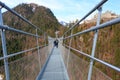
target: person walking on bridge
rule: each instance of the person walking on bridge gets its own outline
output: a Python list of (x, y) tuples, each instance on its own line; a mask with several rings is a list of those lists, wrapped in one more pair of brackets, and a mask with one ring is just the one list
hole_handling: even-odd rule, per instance
[(57, 38), (54, 42), (54, 47), (55, 45), (57, 49), (58, 48), (58, 44), (59, 42)]

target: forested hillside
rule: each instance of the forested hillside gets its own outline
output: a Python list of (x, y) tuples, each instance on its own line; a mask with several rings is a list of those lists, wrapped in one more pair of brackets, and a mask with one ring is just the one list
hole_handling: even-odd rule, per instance
[[(21, 4), (17, 6), (14, 8), (13, 9), (24, 17), (31, 21), (31, 22), (40, 28), (40, 29), (49, 33), (51, 32), (51, 30), (55, 32), (55, 30), (58, 30), (60, 26), (60, 25), (57, 20), (56, 18), (50, 9), (45, 7), (41, 6), (38, 5), (33, 3), (29, 4), (23, 4), (25, 3)], [(28, 27), (28, 25), (22, 22), (22, 20), (21, 20), (17, 17), (12, 14), (8, 11), (4, 13), (3, 12), (4, 24), (5, 24), (13, 27), (22, 29), (24, 27), (25, 30), (27, 25)], [(51, 34), (52, 36), (54, 35), (52, 34)]]
[[(98, 38), (96, 47), (95, 56), (96, 57), (114, 65), (118, 67), (120, 67), (120, 24), (115, 24), (110, 27), (99, 30)], [(93, 41), (94, 33), (95, 32), (88, 32), (90, 33), (83, 34), (72, 38), (72, 47), (76, 48), (77, 49), (86, 53), (91, 54)], [(95, 62), (94, 65), (102, 71), (109, 76), (114, 80), (119, 80), (120, 78), (120, 73), (113, 70), (112, 69), (100, 64), (101, 63)], [(75, 28), (74, 27), (73, 33), (79, 32), (94, 26), (96, 25), (96, 20), (97, 18), (95, 17), (89, 20), (84, 21), (83, 23), (79, 25)], [(114, 14), (110, 12), (107, 11), (106, 14), (105, 13), (103, 14), (102, 15), (101, 23), (103, 23), (110, 20), (118, 17), (114, 12)], [(83, 55), (78, 54), (74, 51), (73, 51), (75, 54), (84, 59), (88, 61), (91, 60), (87, 58), (82, 56)], [(67, 39), (65, 43), (69, 45), (69, 39)], [(112, 15), (114, 16), (105, 16), (103, 15), (109, 15), (107, 14)], [(74, 23), (70, 24), (73, 25), (73, 24)], [(67, 34), (70, 35), (70, 33)]]
[[(42, 32), (46, 32), (46, 34), (50, 36), (55, 37), (55, 31), (58, 30), (63, 29), (54, 15), (50, 9), (43, 6), (39, 6), (39, 5), (33, 3), (29, 4), (24, 4), (24, 3), (19, 5), (12, 9), (14, 10), (20, 14), (22, 16), (28, 19), (29, 21), (35, 25), (40, 28), (41, 32), (40, 30), (39, 32), (38, 30), (38, 35), (39, 35), (43, 38), (39, 38), (39, 46), (45, 45), (44, 44), (45, 42), (43, 36), (44, 38), (44, 35), (41, 31), (44, 31)], [(9, 54), (17, 52), (28, 49), (32, 48), (37, 46), (36, 39), (36, 37), (27, 36), (19, 33), (8, 31), (6, 31), (6, 37), (7, 53)], [(11, 12), (8, 11), (3, 13), (3, 19), (4, 25), (8, 25), (9, 27), (13, 27), (13, 28), (22, 30), (28, 32), (35, 34), (36, 34), (36, 29), (31, 26), (23, 21), (19, 18), (11, 13)], [(15, 60), (21, 57), (22, 56), (26, 55), (24, 53), (23, 55), (19, 55), (11, 58), (11, 59), (8, 60), (12, 61), (10, 60)], [(0, 51), (1, 51), (0, 56), (3, 56), (2, 47), (1, 42), (0, 44), (0, 48), (1, 46)], [(2, 65), (3, 65), (2, 61), (1, 64)]]

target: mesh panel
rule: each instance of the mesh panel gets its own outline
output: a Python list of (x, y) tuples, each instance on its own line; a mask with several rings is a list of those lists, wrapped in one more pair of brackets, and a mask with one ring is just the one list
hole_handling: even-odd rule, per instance
[(113, 80), (105, 74), (95, 67), (93, 67), (93, 69), (92, 80)]
[[(24, 57), (21, 58), (14, 61), (11, 61), (9, 64), (10, 80), (35, 80), (38, 75), (38, 74), (40, 71), (40, 66), (43, 66), (46, 60), (46, 59), (48, 56), (49, 50), (50, 52), (49, 46), (47, 47), (41, 48), (39, 53), (39, 57), (37, 51), (38, 50), (27, 52), (29, 53), (24, 53)], [(0, 75), (3, 75), (4, 76), (4, 80), (5, 80), (5, 75), (4, 66), (1, 66), (0, 69)], [(39, 58), (40, 60), (40, 65), (39, 62)]]
[[(77, 56), (73, 53), (71, 52), (69, 56), (68, 68), (67, 69), (69, 75), (69, 79), (72, 80), (87, 80), (88, 73), (89, 69), (89, 62), (86, 61)], [(92, 76), (92, 80), (113, 80), (110, 78), (98, 69), (95, 67), (93, 67), (93, 71), (92, 74), (93, 72)], [(62, 55), (65, 63), (67, 67), (67, 61), (69, 50), (62, 46), (61, 45), (61, 49), (63, 53)]]
[(9, 64), (10, 76), (10, 80), (35, 80), (36, 77), (39, 72), (40, 68), (39, 69), (38, 56), (37, 52), (32, 53), (34, 54), (30, 54), (18, 60), (14, 61)]

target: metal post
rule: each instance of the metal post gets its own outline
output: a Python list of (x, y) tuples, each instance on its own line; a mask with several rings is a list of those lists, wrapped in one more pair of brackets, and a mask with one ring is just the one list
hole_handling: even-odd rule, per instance
[(40, 59), (41, 61), (40, 56), (39, 46), (38, 37), (38, 30), (37, 32), (38, 29), (36, 27), (36, 33), (37, 45), (38, 54), (39, 64), (40, 70), (41, 68), (41, 62)]
[[(72, 36), (70, 39), (69, 46), (69, 50), (67, 60), (67, 70), (68, 68), (69, 59), (70, 53), (70, 49), (72, 40)], [(74, 30), (71, 30), (71, 37), (73, 33), (72, 31)]]
[(44, 37), (45, 45), (46, 47), (46, 33), (44, 33)]
[(64, 40), (65, 34), (62, 38), (63, 42), (62, 44), (64, 47)]
[(63, 36), (63, 46), (65, 46), (65, 43), (66, 39), (64, 39), (66, 36), (66, 34)]
[[(93, 42), (92, 52), (91, 56), (94, 57), (95, 53), (96, 46), (98, 34), (98, 30), (93, 31), (95, 32)], [(88, 76), (88, 79), (86, 80), (91, 80), (92, 74), (93, 63), (94, 61), (95, 60), (91, 59), (90, 64)], [(100, 23), (102, 10), (102, 7), (99, 7), (98, 10), (98, 14), (97, 25), (96, 23), (97, 27)]]
[[(44, 37), (45, 45), (44, 45), (46, 48), (46, 33), (44, 33)], [(49, 53), (45, 53), (45, 57), (47, 58), (48, 54)]]
[[(7, 55), (6, 42), (5, 34), (5, 30), (3, 29), (0, 30), (1, 32), (1, 33), (2, 47), (3, 51), (4, 61), (5, 72), (6, 80), (10, 80), (9, 77), (9, 71), (8, 58), (5, 58)], [(2, 12), (1, 13), (2, 8), (1, 6), (0, 11), (0, 25), (3, 25)]]

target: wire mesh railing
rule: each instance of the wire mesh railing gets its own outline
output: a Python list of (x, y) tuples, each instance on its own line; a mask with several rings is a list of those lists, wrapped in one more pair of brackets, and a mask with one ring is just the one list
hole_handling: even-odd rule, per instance
[[(67, 30), (63, 35), (64, 38), (62, 39), (63, 41), (63, 45), (69, 49), (69, 50), (66, 55), (65, 57), (66, 67), (68, 66), (68, 73), (70, 73), (69, 71), (73, 72), (72, 73), (68, 75), (73, 77), (71, 77), (71, 80), (102, 80), (100, 79), (105, 80), (110, 80), (112, 79), (106, 76), (108, 75), (106, 75), (93, 66), (95, 61), (96, 62), (97, 62), (101, 64), (102, 65), (107, 66), (107, 67), (112, 69), (116, 71), (117, 72), (118, 72), (119, 77), (120, 68), (109, 63), (95, 57), (95, 53), (97, 44), (98, 34), (99, 33), (98, 30), (100, 30), (104, 28), (111, 27), (113, 26), (110, 26), (116, 24), (120, 23), (120, 19), (119, 17), (111, 20), (107, 22), (100, 24), (101, 22), (102, 7), (104, 3), (108, 1), (109, 0), (103, 0), (97, 5), (87, 14), (80, 20)], [(80, 23), (84, 20), (96, 10), (98, 10), (98, 14), (96, 24), (96, 26), (92, 26), (89, 28), (81, 31), (73, 32), (75, 28), (81, 25), (83, 23)], [(93, 37), (93, 39), (91, 39), (87, 37), (88, 35), (86, 36), (84, 36), (86, 39), (84, 39), (84, 41), (88, 42), (92, 40), (94, 41), (87, 44), (87, 47), (83, 47), (88, 51), (84, 52), (83, 53), (83, 49), (81, 49), (81, 46), (86, 46), (86, 45), (81, 43), (82, 45), (78, 45), (80, 44), (80, 42), (76, 42), (76, 40), (79, 39), (79, 41), (83, 42), (83, 37), (82, 38), (82, 40), (80, 36), (82, 35), (91, 33), (91, 32), (93, 33), (89, 35)], [(89, 64), (85, 62), (87, 64), (81, 65), (83, 61), (80, 59), (79, 58), (81, 55), (83, 59), (85, 57), (86, 60), (90, 62)], [(73, 65), (72, 62), (74, 58), (73, 57), (73, 55), (70, 59), (70, 57), (72, 54), (73, 51), (75, 55), (80, 56), (77, 58), (76, 57)], [(86, 74), (85, 76), (84, 74), (85, 79), (84, 77), (83, 79), (82, 72)], [(82, 68), (81, 70), (85, 70), (84, 71), (80, 71), (80, 68), (81, 66)], [(88, 45), (91, 45), (90, 43), (92, 43), (92, 45), (91, 47)], [(69, 69), (69, 67), (72, 67), (70, 66), (75, 66), (73, 67)], [(119, 79), (118, 75), (116, 79)], [(80, 61), (76, 64), (75, 63), (77, 63), (77, 62), (76, 61)], [(76, 78), (74, 74), (78, 75), (76, 76)], [(76, 70), (72, 69), (75, 68), (76, 68)], [(73, 40), (74, 38), (74, 42)], [(78, 35), (78, 38), (77, 37)], [(77, 59), (79, 59), (77, 60), (76, 59)]]
[[(15, 79), (19, 80), (23, 79), (21, 80), (35, 80), (37, 76), (39, 73), (39, 72), (41, 69), (39, 66), (39, 61), (41, 61), (41, 66), (42, 68), (44, 64), (49, 54), (48, 54), (50, 51), (49, 46), (41, 48), (39, 53), (41, 54), (39, 56), (41, 60), (39, 60), (37, 52), (37, 49), (34, 50), (30, 52), (28, 52), (33, 54), (26, 55), (23, 57), (16, 60), (10, 62), (9, 65), (10, 79), (11, 80), (17, 80)], [(0, 68), (1, 72), (0, 70), (1, 75), (3, 75), (4, 76), (3, 80), (5, 80), (5, 78), (4, 66), (1, 66)], [(28, 54), (28, 53), (27, 51), (26, 53), (22, 53), (24, 54)]]
[[(11, 9), (7, 6), (4, 3), (0, 2), (0, 25), (1, 39), (1, 43), (2, 47), (0, 49), (1, 49), (0, 60), (0, 76), (4, 77), (3, 78), (3, 80), (35, 80), (35, 79), (37, 76), (43, 65), (44, 64), (49, 52), (49, 48), (46, 41), (47, 41), (47, 34), (44, 32), (38, 27), (33, 24), (28, 20), (19, 14), (15, 11)], [(2, 9), (4, 8), (10, 12), (15, 16), (19, 18), (19, 19), (23, 21), (23, 24), (25, 24), (25, 23), (29, 25), (26, 31), (23, 29), (19, 29), (15, 27), (9, 26), (8, 25), (10, 24), (4, 25), (3, 18)], [(31, 33), (30, 27), (34, 28), (31, 30), (33, 30)], [(21, 22), (20, 24), (22, 24)], [(25, 25), (24, 27), (26, 27)]]
[[(68, 65), (67, 69), (70, 80), (87, 80), (89, 67), (89, 62), (81, 58), (72, 52), (70, 54), (69, 53), (69, 50), (62, 46), (61, 47), (62, 52), (63, 50), (62, 54), (64, 61), (64, 62), (67, 67), (67, 64), (68, 64)], [(93, 69), (93, 71), (92, 80), (113, 80), (105, 74), (94, 66)], [(69, 62), (67, 63), (67, 59), (68, 55), (69, 54)]]

